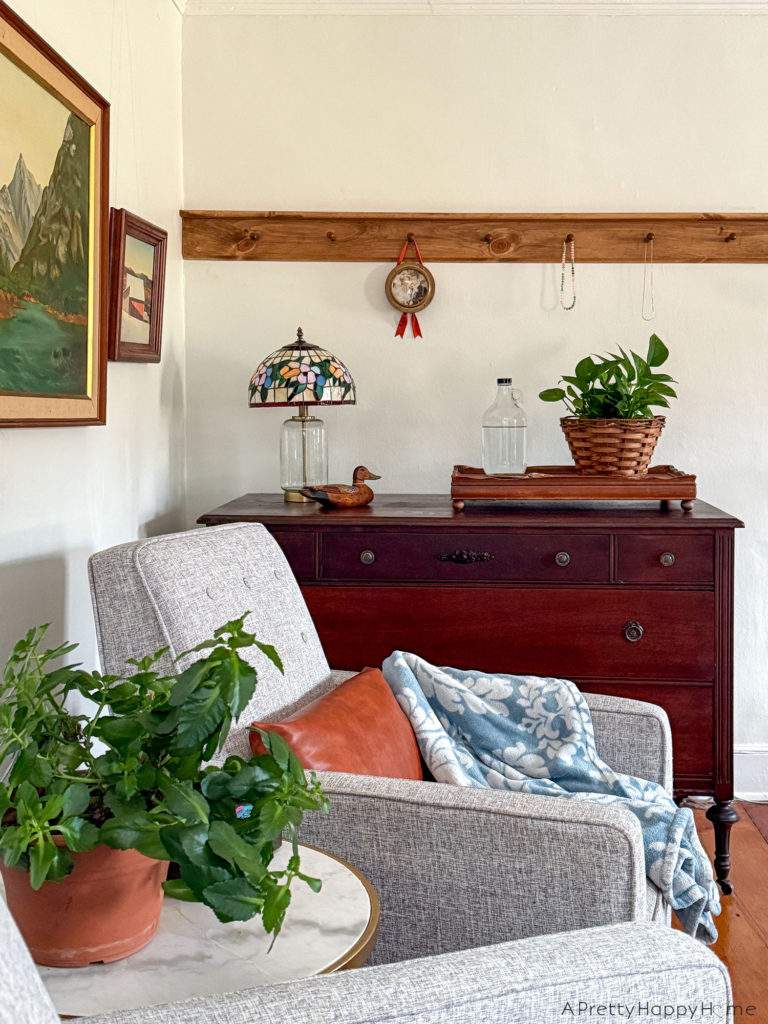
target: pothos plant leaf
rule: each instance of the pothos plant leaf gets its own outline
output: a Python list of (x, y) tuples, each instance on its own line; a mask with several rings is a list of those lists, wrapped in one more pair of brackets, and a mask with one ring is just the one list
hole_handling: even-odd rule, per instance
[(676, 382), (668, 374), (653, 373), (654, 369), (664, 364), (669, 356), (669, 350), (657, 335), (652, 334), (645, 358), (634, 352), (627, 353), (621, 346), (618, 352), (602, 357), (594, 355), (585, 357), (577, 364), (573, 375), (560, 378), (568, 387), (554, 387), (540, 391), (539, 398), (546, 402), (563, 401), (570, 415), (585, 419), (622, 418), (633, 419), (653, 416), (653, 407), (669, 408), (668, 398), (677, 398), (676, 392), (668, 384)]
[[(156, 665), (166, 650), (130, 661), (125, 675), (90, 674), (76, 665), (50, 666), (75, 649), (71, 644), (41, 650), (47, 626), (34, 627), (14, 647), (0, 683), (0, 763), (5, 781), (0, 783), (0, 850), (6, 865), (28, 869), (32, 888), (60, 879), (73, 870), (72, 854), (92, 849), (100, 843), (116, 849), (134, 849), (150, 857), (176, 861), (181, 877), (165, 883), (169, 896), (206, 903), (221, 920), (244, 920), (261, 914), (266, 930), (278, 934), (290, 900), (290, 886), (297, 877), (315, 891), (320, 883), (302, 874), (296, 852), (283, 871), (272, 868), (275, 838), (285, 829), (295, 848), (297, 830), (305, 811), (327, 811), (329, 805), (313, 773), (308, 776), (283, 739), (264, 732), (266, 752), (248, 760), (229, 756), (221, 766), (206, 763), (223, 744), (230, 727), (249, 703), (258, 681), (257, 671), (242, 658), (241, 651), (253, 647), (282, 672), (281, 658), (271, 645), (258, 641), (245, 627), (247, 613), (217, 629), (212, 637), (180, 657), (201, 656), (175, 675), (161, 675)], [(66, 699), (74, 693), (87, 697), (97, 705), (91, 715), (69, 713)], [(237, 806), (249, 806), (250, 815), (238, 818)]]

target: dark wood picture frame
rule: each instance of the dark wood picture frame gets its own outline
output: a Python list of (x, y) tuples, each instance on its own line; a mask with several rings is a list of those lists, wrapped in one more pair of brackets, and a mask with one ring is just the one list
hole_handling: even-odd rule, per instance
[[(159, 362), (161, 357), (162, 326), (167, 243), (167, 232), (124, 209), (112, 209), (110, 217), (109, 359), (116, 361), (143, 362)], [(125, 265), (126, 235), (151, 245), (154, 251), (153, 261), (148, 343), (132, 342), (123, 339), (122, 313)]]
[[(70, 65), (4, 2), (0, 0), (0, 58), (6, 58), (87, 125), (90, 139), (88, 212), (89, 228), (86, 244), (88, 297), (87, 312), (83, 314), (87, 335), (87, 364), (84, 394), (0, 391), (0, 427), (99, 425), (106, 422), (107, 315), (109, 259), (108, 241), (109, 213), (109, 103)], [(63, 321), (67, 310), (57, 315)], [(45, 302), (35, 299), (42, 306)]]

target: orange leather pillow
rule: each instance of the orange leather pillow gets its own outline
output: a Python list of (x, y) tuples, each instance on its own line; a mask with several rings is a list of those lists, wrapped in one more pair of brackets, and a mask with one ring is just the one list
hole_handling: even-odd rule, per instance
[[(254, 722), (255, 726), (266, 731), (278, 733), (288, 744), (306, 769), (321, 770), (394, 778), (423, 779), (419, 749), (408, 718), (401, 709), (379, 669), (366, 668), (329, 693), (309, 704), (285, 721), (278, 723)], [(254, 754), (264, 754), (265, 750), (259, 732), (250, 732), (250, 743)]]

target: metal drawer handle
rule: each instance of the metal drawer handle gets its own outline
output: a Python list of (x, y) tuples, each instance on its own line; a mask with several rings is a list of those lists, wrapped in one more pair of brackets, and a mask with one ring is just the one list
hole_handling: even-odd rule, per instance
[(370, 565), (374, 563), (376, 557), (374, 552), (370, 549), (366, 549), (361, 552), (360, 556), (360, 560), (362, 564), (366, 565)]
[(570, 564), (571, 558), (570, 554), (565, 551), (559, 551), (555, 557), (555, 561), (558, 566), (564, 567)]
[(644, 636), (644, 628), (640, 622), (632, 620), (626, 623), (623, 630), (624, 635), (627, 641), (632, 642), (637, 642)]
[(452, 552), (442, 553), (435, 556), (439, 561), (452, 562), (455, 564), (470, 564), (480, 562), (488, 562), (494, 558), (493, 553), (479, 551), (458, 549)]
[(676, 560), (674, 554), (670, 552), (665, 552), (660, 555), (659, 560), (662, 566), (669, 567), (673, 566)]

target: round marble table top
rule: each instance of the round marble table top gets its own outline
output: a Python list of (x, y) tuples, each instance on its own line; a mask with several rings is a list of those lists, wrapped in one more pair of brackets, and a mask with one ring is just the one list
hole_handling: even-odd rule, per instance
[[(362, 963), (373, 947), (379, 912), (377, 897), (368, 883), (352, 868), (334, 856), (301, 845), (301, 872), (322, 879), (322, 890), (316, 895), (298, 879), (292, 885), (292, 899), (281, 931), (271, 951), (267, 952), (272, 939), (264, 930), (259, 918), (246, 922), (221, 923), (205, 905), (165, 899), (157, 934), (143, 950), (112, 964), (96, 964), (83, 968), (38, 968), (58, 1013), (65, 1016), (86, 1016), (299, 979)], [(285, 867), (291, 850), (285, 842), (272, 861), (275, 868)]]

